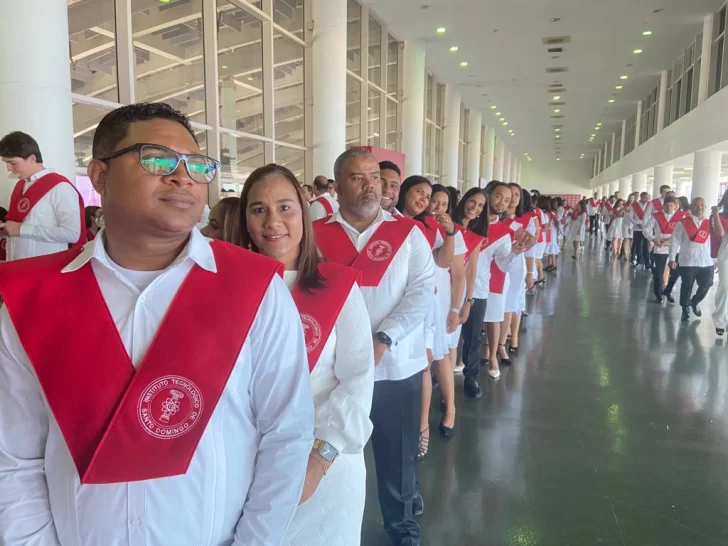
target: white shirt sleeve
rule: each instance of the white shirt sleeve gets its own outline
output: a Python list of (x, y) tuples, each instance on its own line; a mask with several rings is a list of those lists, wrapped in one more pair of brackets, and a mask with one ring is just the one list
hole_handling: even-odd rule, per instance
[(48, 546), (60, 545), (57, 537), (49, 502), (49, 497), (44, 465), (45, 449), (49, 427), (49, 416), (35, 372), (21, 363), (23, 359), (12, 353), (11, 347), (21, 346), (6, 307), (0, 310), (0, 415), (2, 422), (0, 429), (0, 517), (0, 544)]
[(328, 399), (316, 408), (315, 437), (331, 444), (339, 453), (348, 454), (361, 453), (370, 437), (372, 430), (372, 424), (369, 418), (371, 409), (374, 381), (374, 357), (370, 321), (366, 305), (358, 285), (354, 285), (336, 322), (336, 339), (334, 372), (339, 384), (331, 393)]
[(55, 216), (55, 226), (24, 223), (21, 224), (20, 236), (43, 242), (75, 244), (79, 239), (81, 234), (81, 221), (78, 192), (68, 183), (64, 182), (54, 187), (48, 194)]
[(681, 244), (683, 243), (683, 239), (687, 236), (685, 229), (680, 221), (676, 226), (673, 232), (670, 242), (669, 262), (675, 261), (677, 255), (680, 251)]
[(457, 256), (467, 254), (467, 246), (464, 240), (464, 238), (461, 232), (457, 230), (455, 237), (455, 245), (454, 256)]
[[(251, 403), (260, 439), (253, 478), (244, 507), (242, 516), (236, 528), (234, 546), (268, 546), (281, 543), (300, 500), (310, 452), (314, 439), (314, 411), (303, 331), (298, 312), (289, 291), (282, 280), (275, 276), (264, 298), (250, 336), (252, 356)], [(260, 316), (266, 319), (259, 322)]]
[(429, 244), (419, 228), (415, 227), (410, 234), (409, 239), (411, 250), (408, 266), (408, 277), (404, 295), (400, 301), (387, 318), (385, 318), (376, 330), (386, 333), (395, 343), (407, 336), (423, 323), (428, 307), (432, 306), (431, 298), (434, 291), (434, 261)]
[(328, 215), (323, 205), (320, 202), (316, 201), (311, 204), (309, 208), (311, 216), (311, 221), (316, 221), (327, 217)]
[(646, 239), (651, 243), (656, 237), (656, 221), (651, 217), (645, 224), (643, 230), (643, 234)]
[(509, 271), (512, 263), (517, 256), (512, 252), (512, 241), (510, 235), (503, 238), (498, 242), (493, 255), (496, 264), (501, 271), (505, 272)]

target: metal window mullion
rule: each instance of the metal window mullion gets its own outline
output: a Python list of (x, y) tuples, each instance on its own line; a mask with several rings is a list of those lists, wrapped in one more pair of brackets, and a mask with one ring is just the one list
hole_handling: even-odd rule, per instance
[(404, 92), (403, 88), (404, 84), (403, 57), (404, 49), (404, 42), (398, 42), (398, 49), (397, 68), (398, 78), (397, 91), (396, 95), (398, 100), (397, 105), (397, 127), (396, 150), (401, 152), (402, 148), (403, 122), (403, 116), (402, 107)]
[(117, 68), (119, 103), (124, 104), (133, 104), (135, 100), (135, 52), (133, 43), (132, 26), (131, 0), (115, 0), (115, 40), (117, 63)]
[[(263, 12), (268, 16), (262, 22), (262, 41), (263, 49), (262, 62), (263, 66), (262, 74), (264, 134), (267, 138), (275, 140), (275, 108), (274, 85), (274, 32), (272, 20), (273, 6), (272, 4), (273, 0), (262, 0)], [(264, 148), (264, 161), (266, 164), (275, 162), (275, 144), (271, 141), (266, 141)]]
[[(313, 96), (312, 47), (306, 47), (304, 51), (304, 145), (306, 148), (304, 155), (304, 172), (306, 181), (313, 180), (313, 152), (311, 144), (313, 141)], [(308, 17), (313, 13), (312, 8), (312, 4), (314, 0), (304, 0), (304, 40), (306, 44), (311, 44), (313, 39), (314, 21)]]
[(361, 84), (360, 118), (362, 122), (360, 124), (360, 145), (364, 146), (368, 145), (368, 103), (369, 93), (368, 84), (369, 76), (368, 71), (369, 67), (368, 54), (369, 22), (369, 9), (361, 5), (361, 28), (360, 45), (361, 73), (363, 80)]
[[(435, 119), (435, 125), (437, 129), (433, 132), (430, 144), (431, 169), (436, 173), (438, 177), (442, 175), (442, 157), (437, 155), (437, 138), (439, 133), (441, 145), (441, 153), (444, 148), (442, 140), (443, 136), (442, 132), (438, 133), (437, 130), (441, 131), (440, 124), (440, 120), (437, 115), (439, 103), (438, 104), (439, 96), (439, 83), (433, 74), (432, 82), (431, 97), (433, 111), (432, 112)], [(425, 83), (425, 87), (426, 89), (427, 76), (426, 72)], [(426, 116), (426, 99), (425, 102), (425, 114)], [(439, 114), (443, 115), (442, 110)]]
[[(205, 114), (206, 124), (213, 129), (207, 133), (207, 155), (221, 161), (220, 134), (220, 122), (219, 115), (220, 105), (218, 69), (217, 10), (216, 0), (202, 0), (203, 40), (203, 64), (205, 88)], [(208, 203), (212, 208), (219, 201), (222, 187), (221, 174), (218, 175), (208, 188)]]
[(381, 81), (384, 92), (380, 94), (380, 148), (387, 148), (387, 129), (388, 107), (388, 54), (389, 50), (388, 31), (388, 27), (380, 24), (381, 32), (380, 66)]

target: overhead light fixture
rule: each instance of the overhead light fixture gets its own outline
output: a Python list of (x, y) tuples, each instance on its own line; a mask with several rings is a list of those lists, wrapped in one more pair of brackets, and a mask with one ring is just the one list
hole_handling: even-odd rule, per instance
[(647, 30), (642, 33), (643, 36), (651, 36), (653, 34), (652, 31)]
[(222, 65), (223, 70), (224, 69), (226, 69), (229, 67), (226, 65)]
[(637, 55), (642, 53), (644, 51), (641, 49), (635, 49), (634, 51), (633, 49), (633, 54)]
[(561, 129), (559, 128), (555, 128), (554, 131), (556, 132), (560, 132)]
[(504, 126), (508, 126), (508, 122), (504, 122), (503, 125)]
[(560, 109), (554, 109), (554, 113), (560, 113)]
[(622, 80), (627, 80), (628, 78), (628, 76), (626, 75), (624, 75), (619, 78)]
[(468, 62), (466, 61), (462, 61), (460, 64), (461, 67), (466, 67), (468, 66)]
[(602, 126), (602, 122), (597, 122), (596, 125), (597, 127), (601, 127)]
[(457, 46), (451, 46), (450, 48), (450, 52), (455, 52), (459, 51), (459, 47)]
[(615, 101), (615, 99), (610, 99), (609, 98), (608, 103), (614, 103)]
[(601, 128), (602, 127), (597, 127), (599, 126), (595, 127), (595, 131), (599, 131)]
[(436, 31), (438, 34), (442, 34), (446, 33), (447, 30), (446, 27), (438, 27), (436, 30)]
[(501, 116), (501, 112), (495, 112), (496, 117), (497, 116)]
[(558, 157), (557, 156), (556, 161), (560, 161), (562, 159)]
[(596, 136), (596, 134), (592, 134), (591, 136), (590, 134), (591, 138), (595, 138)]
[(554, 135), (556, 136), (553, 138), (558, 139), (560, 138), (560, 135)]
[(492, 104), (490, 108), (494, 110), (497, 109), (497, 106), (493, 105)]
[(624, 88), (623, 87), (622, 85), (619, 85), (615, 87), (616, 90), (620, 90)]
[(250, 75), (247, 79), (249, 80), (247, 81), (254, 81), (254, 78), (251, 76)]
[(505, 121), (505, 119), (506, 118), (502, 117), (500, 119), (501, 122)]
[(561, 97), (559, 96), (554, 96), (553, 99), (555, 101), (557, 101), (561, 99)]

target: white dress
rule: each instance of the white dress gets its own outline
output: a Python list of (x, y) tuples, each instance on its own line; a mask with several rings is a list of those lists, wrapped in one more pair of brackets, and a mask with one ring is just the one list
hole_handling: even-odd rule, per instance
[[(372, 424), (369, 418), (371, 408), (374, 380), (373, 346), (370, 323), (365, 302), (357, 285), (350, 293), (310, 377), (315, 409), (315, 438), (326, 441), (339, 451), (339, 455), (311, 498), (299, 506), (286, 534), (285, 545), (308, 546), (321, 544), (341, 546), (359, 545), (366, 492), (366, 472), (363, 450), (372, 432)], [(297, 271), (286, 271), (283, 278), (289, 288), (294, 287)]]
[(628, 213), (625, 213), (622, 219), (622, 239), (633, 239), (633, 227), (632, 223), (628, 217)]
[[(525, 308), (526, 294), (526, 258), (524, 254), (519, 254), (513, 261), (507, 271), (509, 281), (509, 285), (505, 300), (505, 313), (522, 313)], [(528, 233), (535, 234), (535, 219), (522, 218), (523, 224), (517, 218), (514, 223), (519, 223)], [(521, 228), (514, 226), (517, 230)]]
[(551, 218), (550, 228), (551, 232), (551, 242), (546, 244), (545, 254), (550, 255), (559, 255), (561, 251), (560, 249), (559, 240), (561, 235), (560, 224), (560, 218), (556, 219)]
[(715, 310), (713, 314), (714, 323), (716, 328), (724, 329), (728, 329), (728, 233), (722, 238), (716, 263), (718, 270), (719, 280), (715, 296)]
[[(453, 333), (447, 333), (447, 317), (452, 306), (452, 283), (449, 269), (440, 268), (436, 264), (435, 271), (435, 279), (441, 320), (440, 321), (444, 326), (444, 332), (447, 349), (456, 349), (459, 343), (460, 333), (462, 328), (461, 324)], [(466, 255), (468, 250), (461, 232), (457, 232), (455, 236), (455, 245), (454, 256)], [(463, 302), (465, 298), (465, 290), (463, 290)]]
[(584, 242), (586, 229), (586, 213), (582, 213), (575, 221), (571, 216), (568, 218), (567, 235), (567, 241), (574, 242), (572, 241)]
[(623, 228), (624, 218), (621, 216), (614, 216), (614, 213), (612, 213), (612, 220), (609, 227), (608, 236), (609, 240), (615, 240), (623, 238)]

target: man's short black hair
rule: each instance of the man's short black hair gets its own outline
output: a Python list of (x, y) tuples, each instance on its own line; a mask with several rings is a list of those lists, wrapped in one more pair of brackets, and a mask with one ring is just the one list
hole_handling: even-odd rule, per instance
[(380, 171), (385, 170), (391, 170), (397, 173), (401, 179), (402, 173), (401, 175), (401, 170), (398, 165), (391, 161), (386, 160), (379, 163), (379, 165)]
[(328, 191), (328, 187), (329, 181), (325, 176), (321, 175), (315, 177), (313, 185), (318, 192), (324, 192)]
[(34, 155), (37, 163), (43, 163), (42, 155), (37, 141), (31, 136), (20, 131), (16, 131), (8, 134), (0, 140), (0, 157), (7, 157), (5, 158), (18, 157), (23, 159), (27, 159), (32, 155)]
[(160, 119), (174, 121), (183, 126), (197, 143), (195, 135), (188, 118), (183, 114), (166, 103), (140, 103), (121, 107), (107, 114), (101, 121), (95, 131), (93, 142), (92, 154), (95, 159), (101, 159), (113, 154), (117, 147), (128, 135), (130, 126), (136, 122)]
[(680, 208), (680, 206), (679, 202), (677, 198), (672, 196), (667, 196), (666, 198), (665, 196), (664, 204), (666, 205), (670, 203), (672, 203), (676, 204), (677, 207)]

